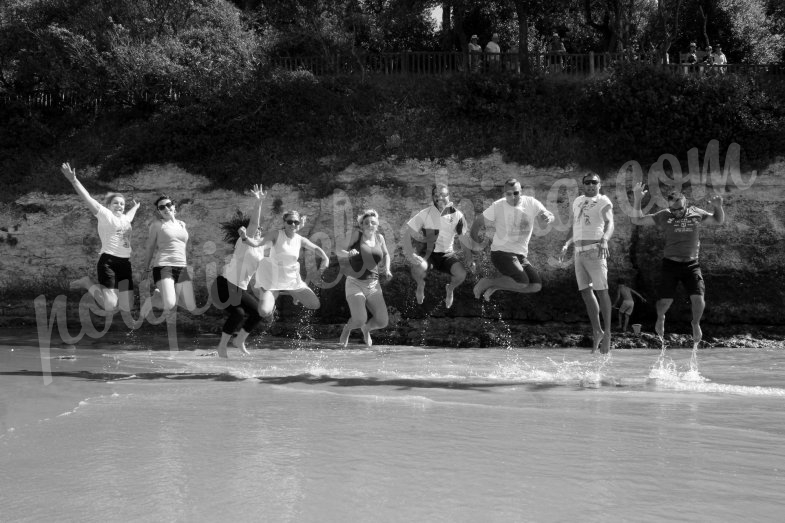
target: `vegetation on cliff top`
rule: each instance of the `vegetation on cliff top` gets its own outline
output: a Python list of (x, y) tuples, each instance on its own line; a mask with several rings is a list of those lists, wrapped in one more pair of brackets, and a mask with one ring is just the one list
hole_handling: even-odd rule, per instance
[(4, 175), (0, 188), (6, 202), (30, 190), (69, 190), (54, 173), (64, 158), (78, 166), (101, 165), (101, 180), (106, 183), (145, 164), (173, 162), (211, 179), (217, 186), (237, 189), (252, 179), (268, 184), (279, 182), (310, 185), (318, 193), (327, 194), (335, 184), (335, 174), (351, 164), (365, 164), (388, 158), (438, 158), (480, 156), (499, 148), (508, 160), (542, 167), (575, 164), (601, 169), (616, 169), (631, 159), (646, 167), (663, 154), (673, 154), (681, 160), (693, 146), (702, 151), (711, 139), (718, 140), (723, 148), (735, 142), (741, 145), (743, 166), (757, 166), (785, 153), (785, 90), (782, 83), (766, 85), (753, 78), (731, 75), (703, 77), (676, 75), (647, 65), (622, 65), (611, 76), (580, 81), (501, 74), (424, 78), (315, 77), (309, 73), (261, 72), (243, 89), (219, 98), (188, 98), (157, 106), (121, 108), (95, 116), (89, 109), (57, 112), (11, 104), (0, 105), (0, 118), (9, 123), (0, 130), (0, 155)]

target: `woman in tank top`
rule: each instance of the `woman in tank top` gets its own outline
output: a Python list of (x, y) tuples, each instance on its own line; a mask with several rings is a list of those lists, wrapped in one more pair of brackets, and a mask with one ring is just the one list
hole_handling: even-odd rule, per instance
[[(379, 282), (379, 266), (383, 266), (383, 274), (388, 278), (392, 277), (390, 270), (390, 258), (384, 238), (378, 231), (379, 221), (377, 211), (369, 209), (358, 216), (357, 220), (359, 228), (354, 230), (347, 249), (339, 252), (344, 258), (341, 263), (342, 271), (346, 275), (345, 294), (352, 315), (342, 331), (339, 343), (346, 348), (352, 330), (360, 328), (365, 344), (370, 347), (372, 343), (370, 332), (388, 326), (388, 311)], [(368, 311), (373, 315), (368, 321)]]
[(248, 244), (255, 247), (270, 244), (270, 254), (262, 260), (256, 273), (255, 286), (259, 288), (260, 296), (259, 314), (264, 318), (268, 319), (272, 317), (277, 297), (282, 293), (291, 295), (295, 303), (300, 303), (310, 309), (319, 309), (320, 302), (316, 295), (301, 278), (299, 260), (301, 248), (313, 252), (321, 258), (320, 272), (326, 270), (329, 264), (329, 258), (321, 248), (297, 233), (305, 224), (306, 217), (301, 217), (298, 211), (288, 210), (283, 215), (284, 229), (274, 229), (267, 232), (259, 239), (246, 238)]
[(189, 237), (184, 221), (176, 219), (176, 209), (174, 201), (168, 195), (162, 195), (155, 202), (157, 216), (150, 225), (145, 260), (145, 273), (150, 272), (150, 264), (153, 260), (152, 273), (157, 292), (153, 297), (153, 305), (164, 309), (166, 315), (179, 304), (190, 311), (197, 309), (193, 289), (193, 283), (187, 267), (186, 256), (186, 248)]
[(247, 244), (247, 231), (255, 239), (261, 239), (260, 220), (261, 209), (265, 194), (261, 185), (254, 185), (251, 192), (257, 200), (250, 219), (241, 217), (221, 224), (225, 232), (225, 240), (234, 246), (232, 258), (224, 267), (222, 274), (217, 277), (211, 288), (210, 294), (213, 304), (218, 308), (224, 310), (229, 315), (222, 328), (221, 338), (217, 350), (219, 357), (228, 358), (227, 349), (229, 341), (244, 354), (249, 354), (244, 344), (249, 334), (260, 322), (258, 298), (247, 287), (254, 276), (263, 257), (263, 247), (253, 247)]
[(101, 248), (97, 268), (98, 283), (88, 275), (70, 283), (71, 289), (84, 289), (92, 295), (100, 307), (109, 312), (119, 309), (128, 313), (132, 308), (134, 287), (130, 260), (131, 252), (130, 240), (132, 229), (131, 223), (139, 207), (138, 203), (134, 201), (130, 209), (125, 213), (125, 197), (118, 193), (110, 193), (105, 197), (105, 207), (92, 198), (76, 177), (76, 170), (70, 167), (69, 163), (62, 163), (61, 171), (85, 202), (92, 213), (98, 220), (98, 232), (101, 242)]

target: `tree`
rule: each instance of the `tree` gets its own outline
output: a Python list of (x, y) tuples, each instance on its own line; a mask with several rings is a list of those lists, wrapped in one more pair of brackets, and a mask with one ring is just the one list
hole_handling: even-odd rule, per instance
[(17, 92), (66, 89), (87, 97), (117, 93), (117, 100), (137, 100), (143, 93), (176, 90), (200, 97), (213, 96), (241, 85), (254, 72), (257, 59), (258, 39), (244, 24), (237, 9), (224, 0), (117, 0), (110, 2), (99, 0), (42, 0), (37, 2), (17, 2), (3, 8), (0, 18), (0, 58), (3, 86)]

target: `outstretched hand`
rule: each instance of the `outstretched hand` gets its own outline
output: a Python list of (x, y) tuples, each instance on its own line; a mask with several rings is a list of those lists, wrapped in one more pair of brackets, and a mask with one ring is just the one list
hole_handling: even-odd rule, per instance
[(242, 239), (246, 239), (247, 237), (247, 232), (246, 227), (242, 226), (238, 229), (238, 231), (239, 237)]
[(717, 208), (721, 208), (723, 203), (723, 199), (722, 196), (716, 194), (714, 195), (708, 199), (709, 204), (716, 209)]
[(61, 171), (66, 178), (67, 178), (69, 182), (73, 183), (76, 178), (76, 170), (72, 168), (68, 162), (66, 162), (61, 165)]
[(648, 193), (647, 192), (645, 188), (646, 186), (641, 182), (639, 182), (634, 185), (633, 189), (633, 193), (635, 197), (643, 198), (643, 196)]
[(263, 190), (263, 186), (260, 184), (254, 184), (253, 188), (249, 191), (255, 198), (259, 199), (263, 199), (266, 194)]

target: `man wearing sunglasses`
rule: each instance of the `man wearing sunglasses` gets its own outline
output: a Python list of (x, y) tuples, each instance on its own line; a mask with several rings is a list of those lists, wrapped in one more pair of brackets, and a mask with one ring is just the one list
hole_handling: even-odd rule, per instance
[(722, 225), (725, 220), (722, 196), (715, 195), (708, 199), (714, 211), (709, 212), (694, 206), (688, 206), (686, 196), (678, 190), (671, 190), (667, 196), (668, 208), (653, 214), (642, 215), (641, 202), (646, 192), (642, 183), (637, 183), (633, 189), (633, 211), (632, 224), (642, 226), (656, 225), (665, 235), (665, 243), (659, 292), (660, 298), (657, 302), (657, 320), (655, 324), (655, 331), (664, 343), (664, 331), (665, 315), (672, 303), (678, 283), (682, 283), (690, 296), (692, 317), (693, 345), (696, 349), (702, 338), (700, 322), (705, 306), (704, 294), (705, 287), (698, 259), (700, 244), (699, 233), (702, 225)]
[(508, 179), (504, 186), (504, 197), (496, 201), (483, 212), (476, 217), (471, 229), (471, 237), (476, 246), (480, 246), (479, 239), (479, 230), (486, 224), (494, 226), (495, 230), (491, 246), (491, 262), (501, 275), (495, 278), (482, 278), (474, 287), (475, 298), (483, 297), (487, 302), (495, 291), (502, 290), (523, 293), (535, 293), (541, 290), (541, 280), (537, 272), (527, 259), (529, 241), (533, 231), (535, 220), (544, 229), (555, 217), (537, 199), (522, 194), (521, 185), (516, 179)]
[[(584, 195), (579, 196), (574, 200), (571, 210), (571, 227), (565, 244), (561, 251), (560, 262), (567, 252), (570, 243), (574, 243), (574, 267), (578, 287), (586, 307), (593, 331), (593, 353), (599, 348), (601, 353), (610, 352), (611, 330), (612, 318), (611, 314), (612, 304), (609, 296), (607, 275), (608, 243), (614, 231), (613, 208), (611, 200), (606, 196), (600, 194), (601, 181), (599, 175), (590, 171), (583, 178)], [(600, 319), (602, 314), (602, 326)]]

